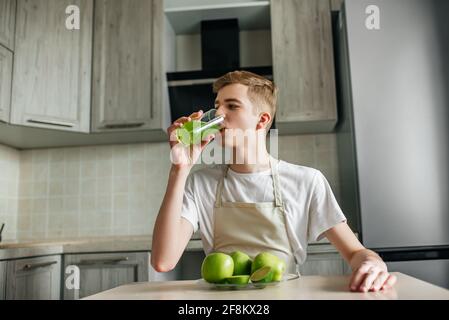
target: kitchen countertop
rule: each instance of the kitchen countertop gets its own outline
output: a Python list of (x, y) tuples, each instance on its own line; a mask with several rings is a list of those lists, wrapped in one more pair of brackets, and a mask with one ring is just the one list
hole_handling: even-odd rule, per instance
[[(99, 237), (64, 239), (26, 240), (28, 241), (7, 241), (0, 243), (0, 260), (23, 258), (35, 256), (51, 255), (56, 254), (86, 253), (103, 252), (136, 251), (151, 251), (152, 241), (152, 236), (117, 236), (113, 237)], [(202, 244), (200, 239), (192, 239), (188, 244), (186, 249), (191, 251), (202, 250)]]
[(85, 300), (138, 300), (142, 299), (147, 300), (263, 300), (337, 300), (367, 300), (426, 299), (440, 299), (449, 300), (449, 291), (431, 284), (401, 273), (393, 272), (398, 278), (395, 287), (385, 291), (361, 293), (357, 292), (350, 292), (348, 288), (350, 276), (303, 276), (298, 279), (282, 282), (275, 286), (268, 286), (262, 289), (242, 290), (218, 290), (211, 288), (206, 284), (199, 284), (196, 280), (182, 281), (152, 282), (143, 282), (120, 286), (85, 298)]
[[(151, 251), (152, 243), (152, 236), (113, 236), (109, 237), (94, 237), (78, 238), (56, 239), (31, 240), (13, 241), (5, 241), (0, 243), (0, 260), (14, 259), (49, 255), (83, 253), (143, 251)], [(308, 254), (321, 253), (337, 252), (336, 248), (327, 241), (327, 239), (324, 239), (319, 242), (311, 243), (307, 248)], [(186, 248), (189, 251), (203, 251), (203, 246), (201, 240), (194, 236), (189, 242)]]

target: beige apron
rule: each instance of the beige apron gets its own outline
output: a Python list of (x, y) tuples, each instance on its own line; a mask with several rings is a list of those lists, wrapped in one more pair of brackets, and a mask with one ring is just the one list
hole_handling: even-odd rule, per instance
[(285, 212), (281, 196), (277, 162), (274, 158), (270, 157), (270, 165), (273, 183), (275, 202), (250, 203), (238, 202), (222, 202), (222, 196), (223, 184), (230, 166), (226, 166), (223, 175), (218, 184), (215, 203), (214, 214), (214, 240), (213, 251), (228, 253), (238, 250), (245, 252), (253, 259), (259, 252), (266, 251), (271, 253), (281, 258), (286, 262), (287, 268), (286, 272), (291, 273), (299, 273), (297, 270), (297, 265), (287, 233)]

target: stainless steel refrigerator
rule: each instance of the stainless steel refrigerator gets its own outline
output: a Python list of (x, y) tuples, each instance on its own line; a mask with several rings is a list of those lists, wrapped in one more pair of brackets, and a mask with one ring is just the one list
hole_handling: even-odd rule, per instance
[(346, 0), (334, 24), (336, 75), (338, 87), (339, 121), (337, 129), (341, 186), (341, 205), (351, 223), (351, 227), (360, 233), (362, 243), (382, 256), (391, 271), (399, 271), (449, 289), (449, 18), (449, 0)]

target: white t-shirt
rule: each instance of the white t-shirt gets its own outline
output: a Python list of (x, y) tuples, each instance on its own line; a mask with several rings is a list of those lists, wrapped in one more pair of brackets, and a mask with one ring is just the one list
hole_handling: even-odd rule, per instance
[[(321, 240), (325, 231), (342, 222), (347, 221), (339, 206), (325, 177), (319, 170), (286, 162), (281, 160), (278, 166), (281, 194), (285, 210), (288, 236), (298, 262), (301, 265), (306, 259), (307, 243)], [(218, 183), (223, 173), (223, 165), (214, 165), (191, 173), (186, 183), (181, 216), (189, 221), (193, 226), (195, 232), (200, 228), (203, 247), (206, 254), (210, 253), (213, 248), (214, 210), (215, 197)], [(229, 168), (224, 184), (222, 194), (222, 200), (228, 202), (274, 202), (273, 181), (271, 175), (271, 170), (253, 173), (238, 173)]]

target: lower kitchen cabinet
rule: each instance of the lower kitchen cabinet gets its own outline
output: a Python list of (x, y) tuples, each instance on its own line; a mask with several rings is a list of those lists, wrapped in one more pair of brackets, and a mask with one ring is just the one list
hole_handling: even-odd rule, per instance
[[(69, 289), (64, 284), (64, 300), (69, 300), (78, 299), (104, 291), (118, 286), (134, 282), (149, 281), (149, 276), (150, 252), (115, 252), (113, 253), (64, 254), (64, 271), (69, 265), (78, 266), (80, 273), (79, 290), (75, 289)], [(66, 273), (63, 279), (67, 279), (68, 275)]]
[(6, 261), (0, 261), (0, 300), (4, 300), (6, 297), (6, 265), (7, 265)]
[[(35, 258), (19, 259), (7, 261), (6, 286), (6, 299), (11, 300), (60, 300), (61, 258), (58, 254), (57, 256), (48, 256)], [(0, 270), (5, 266), (0, 266)]]
[(347, 262), (342, 258), (340, 254), (336, 253), (323, 253), (319, 254), (308, 254), (307, 258), (305, 263), (299, 267), (300, 273), (302, 275), (344, 275), (351, 274), (351, 269)]

